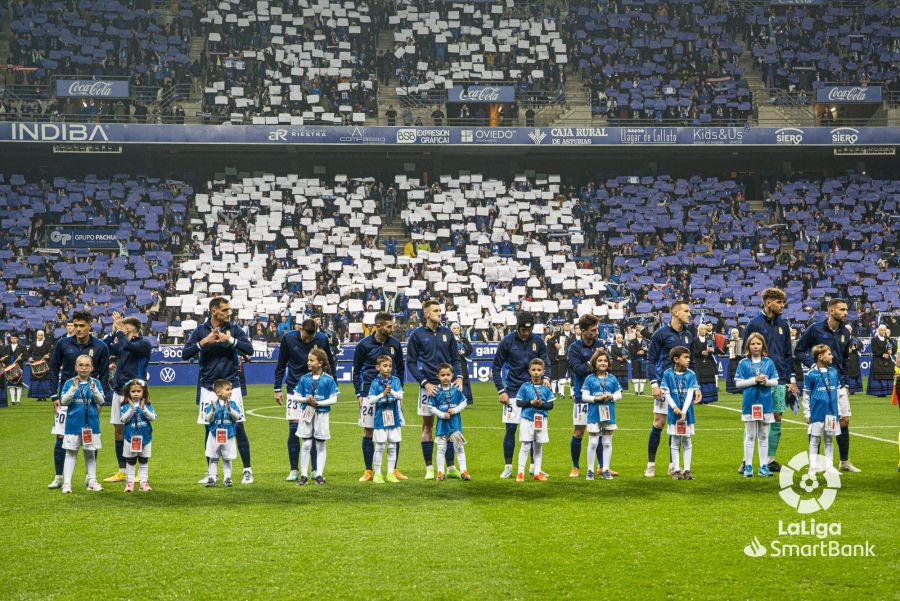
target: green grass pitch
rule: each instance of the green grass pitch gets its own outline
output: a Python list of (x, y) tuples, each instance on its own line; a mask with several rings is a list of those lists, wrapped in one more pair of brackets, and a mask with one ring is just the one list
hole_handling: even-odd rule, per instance
[[(621, 475), (613, 481), (570, 480), (571, 401), (560, 401), (550, 417), (551, 439), (543, 455), (550, 482), (499, 480), (502, 458), (500, 408), (491, 384), (475, 384), (476, 405), (462, 413), (472, 482), (426, 482), (419, 442), (419, 419), (408, 409), (411, 425), (404, 429), (399, 468), (412, 478), (407, 482), (381, 486), (357, 482), (362, 466), (356, 404), (347, 385), (332, 415), (332, 440), (328, 443), (327, 486), (301, 488), (287, 481), (286, 426), (267, 386), (252, 386), (246, 404), (256, 484), (209, 490), (195, 484), (205, 468), (192, 388), (157, 388), (151, 394), (158, 412), (150, 470), (153, 493), (124, 494), (118, 483), (95, 495), (80, 486), (85, 474), (81, 457), (74, 478), (74, 495), (45, 488), (52, 477), (51, 406), (30, 400), (0, 411), (0, 599), (493, 599), (639, 598), (648, 599), (897, 599), (900, 588), (898, 435), (900, 412), (886, 400), (854, 395), (851, 458), (864, 472), (845, 476), (832, 508), (805, 518), (841, 524), (841, 544), (871, 543), (877, 555), (869, 558), (773, 557), (749, 558), (742, 550), (756, 537), (763, 543), (816, 543), (815, 536), (779, 536), (779, 522), (795, 523), (804, 518), (780, 499), (778, 478), (746, 480), (735, 473), (742, 454), (742, 429), (736, 396), (722, 394), (718, 406), (698, 407), (694, 455), (695, 482), (674, 481), (665, 475), (665, 437), (659, 453), (662, 474), (651, 480), (643, 478), (651, 408), (648, 398), (627, 394), (618, 405), (619, 430), (614, 437), (613, 466)], [(805, 428), (786, 422), (778, 454), (783, 463), (806, 448)], [(114, 472), (113, 434), (104, 409), (99, 477)]]

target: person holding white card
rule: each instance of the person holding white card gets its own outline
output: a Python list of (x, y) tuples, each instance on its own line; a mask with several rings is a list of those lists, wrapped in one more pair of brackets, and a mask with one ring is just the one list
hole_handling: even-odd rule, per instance
[[(673, 466), (672, 478), (676, 480), (693, 480), (694, 476), (691, 469), (692, 455), (692, 439), (694, 432), (694, 415), (693, 404), (699, 401), (700, 390), (695, 373), (689, 367), (693, 356), (687, 347), (675, 346), (668, 355), (673, 366), (664, 372), (660, 387), (668, 407), (667, 420), (667, 432), (670, 437), (671, 455)], [(684, 452), (684, 472), (680, 467), (681, 448)]]
[[(840, 386), (840, 376), (837, 370), (831, 366), (833, 359), (831, 348), (823, 343), (812, 348), (812, 355), (817, 365), (805, 375), (802, 403), (805, 421), (808, 425), (809, 443), (809, 476), (815, 478), (815, 472), (822, 471), (830, 475), (839, 475), (839, 471), (833, 466), (834, 438), (841, 434), (841, 425), (839, 419), (838, 393)], [(824, 456), (828, 465), (817, 466), (817, 459), (820, 439), (824, 441)]]
[(532, 455), (533, 481), (545, 481), (549, 479), (542, 469), (542, 453), (543, 445), (549, 442), (548, 412), (554, 408), (555, 396), (548, 384), (545, 383), (545, 364), (542, 359), (536, 358), (529, 362), (529, 381), (519, 387), (515, 400), (516, 405), (521, 409), (519, 439), (521, 444), (518, 459), (516, 482), (525, 482), (525, 468), (530, 452)]
[(89, 490), (96, 492), (104, 490), (96, 478), (96, 451), (101, 449), (99, 408), (104, 402), (103, 387), (99, 380), (90, 376), (93, 370), (93, 361), (89, 355), (80, 355), (75, 362), (76, 376), (66, 381), (59, 397), (60, 404), (69, 408), (65, 424), (65, 433), (62, 446), (66, 453), (63, 476), (62, 493), (72, 493), (71, 483), (77, 458), (78, 449), (83, 448)]
[(742, 391), (742, 417), (745, 427), (744, 456), (744, 477), (749, 478), (753, 476), (753, 453), (754, 445), (758, 440), (758, 451), (760, 464), (758, 476), (769, 477), (773, 475), (768, 464), (768, 435), (769, 425), (775, 421), (774, 411), (775, 407), (773, 389), (779, 385), (779, 374), (774, 362), (769, 358), (766, 341), (762, 333), (754, 332), (746, 340), (746, 357), (738, 364), (734, 380), (736, 388)]
[(314, 438), (317, 457), (317, 474), (314, 481), (319, 486), (326, 483), (324, 476), (326, 461), (326, 442), (330, 437), (330, 410), (332, 405), (336, 404), (339, 392), (336, 381), (326, 371), (330, 369), (327, 353), (317, 348), (310, 351), (308, 357), (308, 373), (301, 377), (296, 388), (296, 394), (301, 400), (299, 425), (297, 435), (302, 441), (300, 464), (301, 474), (297, 484), (301, 486), (308, 484), (310, 457)]
[(123, 433), (124, 446), (123, 453), (126, 463), (126, 479), (125, 492), (134, 492), (135, 468), (136, 464), (140, 463), (139, 472), (140, 490), (145, 493), (152, 490), (149, 484), (149, 459), (151, 455), (152, 433), (152, 422), (157, 418), (156, 413), (149, 401), (149, 392), (146, 383), (139, 379), (134, 379), (127, 382), (122, 386), (123, 398), (120, 409), (121, 422), (124, 426)]
[(223, 475), (225, 487), (232, 487), (232, 463), (238, 454), (236, 436), (238, 423), (243, 416), (241, 407), (234, 399), (233, 384), (228, 380), (220, 379), (213, 382), (213, 389), (217, 397), (215, 401), (206, 405), (204, 419), (207, 426), (207, 433), (206, 456), (208, 460), (208, 475), (205, 487), (216, 487), (218, 471), (218, 458), (223, 458)]
[[(373, 459), (373, 476), (371, 480), (376, 484), (401, 482), (396, 467), (398, 448), (402, 438), (401, 434), (402, 416), (400, 405), (404, 394), (402, 382), (396, 375), (392, 375), (394, 363), (393, 356), (384, 354), (377, 357), (375, 361), (377, 372), (370, 385), (366, 405), (372, 407), (372, 417), (374, 450)], [(385, 448), (387, 446), (387, 476), (382, 476), (381, 469)]]
[(602, 439), (603, 451), (601, 461), (601, 478), (607, 480), (613, 479), (609, 466), (611, 460), (613, 431), (617, 428), (615, 412), (615, 402), (622, 399), (622, 388), (616, 376), (609, 373), (610, 357), (605, 349), (596, 349), (588, 363), (593, 373), (586, 379), (582, 387), (582, 400), (588, 404), (587, 422), (587, 431), (589, 435), (588, 450), (588, 464), (586, 480), (594, 481), (594, 465), (597, 458), (597, 448)]

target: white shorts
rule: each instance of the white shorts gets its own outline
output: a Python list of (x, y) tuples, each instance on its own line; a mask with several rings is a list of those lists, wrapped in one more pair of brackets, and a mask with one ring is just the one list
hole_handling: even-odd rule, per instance
[(109, 423), (115, 425), (122, 425), (121, 416), (121, 404), (125, 397), (114, 392), (113, 391), (112, 398), (110, 417)]
[(851, 417), (851, 412), (849, 395), (846, 391), (846, 389), (839, 389), (838, 394), (838, 401), (839, 417)]
[(602, 432), (611, 432), (619, 428), (616, 423), (603, 422), (605, 423), (591, 423), (587, 424), (587, 432), (590, 434), (598, 434)]
[(373, 433), (373, 442), (381, 444), (386, 442), (391, 443), (400, 443), (402, 438), (401, 433), (401, 428), (397, 427), (384, 429), (376, 429)]
[(57, 411), (54, 418), (54, 424), (51, 430), (51, 434), (59, 436), (65, 435), (65, 428), (68, 406), (63, 406), (61, 405)]
[(314, 438), (317, 440), (328, 440), (331, 438), (330, 433), (330, 412), (316, 412), (314, 418), (309, 422), (301, 420), (297, 429), (297, 436), (302, 439)]
[(761, 421), (765, 424), (770, 424), (775, 422), (774, 413), (763, 413), (763, 420), (755, 420), (752, 418), (752, 414), (742, 414), (742, 421), (744, 422)]
[(521, 419), (521, 414), (522, 408), (517, 405), (514, 398), (510, 398), (509, 404), (502, 406), (502, 423), (507, 424), (519, 424)]
[(688, 424), (686, 427), (686, 434), (677, 434), (677, 424), (668, 424), (667, 429), (667, 434), (670, 436), (684, 436), (691, 437), (695, 434), (695, 429), (694, 424)]
[(417, 406), (417, 415), (425, 417), (428, 416), (434, 416), (431, 412), (430, 407), (428, 402), (429, 396), (425, 388), (420, 386), (419, 390)]
[(534, 442), (537, 434), (537, 442), (544, 443), (549, 442), (549, 437), (548, 428), (549, 430), (548, 418), (544, 416), (543, 423), (543, 429), (539, 431), (535, 431), (533, 420), (521, 419), (519, 431), (519, 438), (520, 442)]
[[(823, 436), (824, 430), (824, 422), (811, 422), (808, 427), (808, 434), (814, 436), (820, 437)], [(841, 434), (841, 427), (838, 419), (835, 423), (836, 431), (830, 435), (837, 436)]]
[(230, 438), (227, 443), (222, 445), (216, 444), (214, 434), (208, 432), (206, 448), (206, 457), (211, 459), (220, 457), (227, 460), (234, 460), (238, 454), (236, 437)]
[[(201, 387), (200, 390), (200, 402), (198, 406), (198, 416), (197, 423), (206, 426), (206, 409), (218, 399), (214, 391)], [(239, 406), (241, 413), (241, 418), (238, 422), (244, 422), (245, 418), (242, 394), (239, 387), (235, 387), (232, 391), (232, 400)]]
[(74, 450), (76, 451), (83, 446), (85, 451), (93, 451), (98, 450), (102, 447), (101, 442), (100, 433), (93, 433), (93, 443), (90, 445), (82, 445), (82, 434), (66, 434), (63, 439), (63, 448), (66, 450)]
[(151, 458), (151, 452), (152, 442), (148, 443), (144, 445), (141, 452), (133, 452), (129, 441), (125, 441), (123, 449), (123, 456), (127, 458), (138, 457), (147, 458)]
[(302, 412), (300, 409), (300, 405), (301, 401), (297, 395), (292, 393), (286, 395), (285, 405), (286, 413), (286, 419), (290, 421), (299, 421), (301, 417)]
[(363, 428), (374, 429), (375, 425), (374, 423), (375, 403), (369, 403), (365, 397), (362, 405), (359, 409), (360, 414), (359, 415), (358, 425)]
[(587, 419), (588, 407), (588, 403), (580, 402), (575, 402), (573, 405), (573, 426), (586, 426), (588, 423)]
[(653, 407), (653, 413), (655, 414), (668, 415), (668, 410), (667, 403), (664, 396), (663, 399), (659, 400), (653, 399), (654, 406)]

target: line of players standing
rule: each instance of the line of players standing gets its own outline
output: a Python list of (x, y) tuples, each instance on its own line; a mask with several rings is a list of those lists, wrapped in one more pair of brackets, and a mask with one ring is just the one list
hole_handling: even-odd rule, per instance
[[(423, 304), (424, 324), (411, 334), (405, 362), (399, 340), (392, 336), (394, 318), (388, 313), (377, 314), (374, 332), (358, 344), (353, 367), (353, 383), (359, 406), (365, 481), (374, 479), (375, 429), (369, 391), (377, 374), (379, 357), (391, 357), (393, 374), (402, 382), (404, 367), (420, 385), (416, 412), (422, 419), (421, 444), (427, 479), (435, 477), (433, 466), (435, 413), (429, 405), (436, 392), (449, 386), (439, 375), (441, 364), (450, 367), (452, 386), (464, 394), (456, 414), (472, 401), (462, 362), (471, 350), (441, 323), (441, 307), (436, 301)], [(535, 358), (555, 367), (554, 378), (540, 378), (562, 394), (570, 373), (573, 398), (572, 477), (579, 476), (582, 438), (588, 424), (588, 402), (583, 402), (581, 388), (592, 371), (592, 357), (602, 345), (598, 339), (598, 318), (586, 314), (579, 320), (579, 335), (569, 337), (569, 324), (550, 340), (555, 365), (542, 338), (533, 333), (534, 317), (525, 311), (518, 316), (517, 329), (499, 343), (491, 371), (507, 425), (503, 443), (505, 467), (502, 477), (510, 477), (516, 427), (520, 419), (512, 405), (522, 385), (531, 379), (529, 368)], [(93, 360), (93, 376), (103, 383), (105, 397), (114, 399), (110, 420), (116, 427), (116, 455), (120, 470), (105, 481), (124, 481), (126, 461), (123, 453), (122, 424), (118, 418), (124, 383), (145, 377), (151, 343), (141, 337), (140, 321), (115, 314), (114, 333), (103, 342), (91, 333), (92, 316), (87, 312), (75, 312), (71, 325), (72, 334), (58, 341), (50, 356), (48, 381), (62, 383), (75, 377), (75, 359), (84, 354)], [(673, 364), (669, 352), (678, 345), (692, 350), (691, 363), (698, 375), (701, 402), (717, 401), (716, 371), (710, 331), (690, 326), (690, 304), (679, 301), (672, 306), (670, 323), (659, 328), (645, 345), (642, 335), (629, 342), (630, 354), (619, 337), (608, 352), (610, 371), (627, 385), (627, 357), (631, 354), (633, 373), (638, 374), (643, 361), (647, 378), (635, 378), (638, 393), (649, 380), (654, 400), (654, 419), (648, 442), (648, 478), (654, 475), (655, 457), (667, 408), (661, 386), (662, 376)], [(843, 470), (858, 471), (849, 460), (849, 401), (848, 362), (854, 341), (845, 328), (847, 303), (838, 299), (829, 302), (828, 319), (808, 328), (799, 343), (791, 343), (789, 325), (780, 317), (786, 298), (781, 290), (767, 289), (763, 294), (763, 312), (751, 322), (744, 337), (757, 330), (765, 338), (779, 374), (780, 392), (776, 392), (776, 422), (769, 427), (778, 431), (787, 387), (798, 395), (793, 359), (810, 366), (810, 349), (817, 343), (831, 347), (841, 382), (840, 394), (842, 435), (837, 438)], [(210, 302), (210, 319), (193, 331), (182, 352), (185, 360), (197, 355), (201, 367), (198, 382), (199, 423), (204, 424), (204, 443), (208, 437), (205, 415), (217, 397), (213, 384), (220, 379), (233, 383), (233, 398), (242, 409), (234, 434), (244, 467), (243, 484), (253, 483), (249, 443), (244, 426), (241, 357), (253, 355), (252, 345), (242, 329), (230, 321), (231, 308), (227, 299), (219, 297)], [(299, 380), (309, 373), (310, 355), (317, 348), (325, 354), (323, 371), (335, 379), (335, 362), (329, 341), (311, 319), (283, 337), (274, 382), (275, 401), (288, 404), (288, 456), (291, 469), (287, 480), (297, 480), (300, 449), (295, 396)], [(48, 391), (57, 409), (54, 488), (61, 486), (65, 417), (60, 421), (59, 386)], [(459, 444), (447, 445), (441, 463), (446, 462), (448, 478), (461, 474), (454, 466), (454, 450), (460, 450)], [(779, 471), (775, 457), (779, 432), (770, 433), (770, 469)], [(318, 443), (308, 453), (317, 482), (325, 468), (317, 465)], [(113, 377), (109, 378), (110, 350), (118, 359)], [(395, 466), (391, 473), (398, 481), (406, 478)], [(603, 446), (597, 446), (597, 456), (602, 464)], [(289, 395), (281, 393), (285, 376)], [(318, 430), (309, 437), (320, 441)]]

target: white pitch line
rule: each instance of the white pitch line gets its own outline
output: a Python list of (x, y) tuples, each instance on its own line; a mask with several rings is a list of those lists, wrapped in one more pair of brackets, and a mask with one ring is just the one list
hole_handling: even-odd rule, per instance
[[(897, 441), (890, 440), (873, 436), (858, 433), (851, 430), (850, 435), (883, 442), (894, 445)], [(714, 407), (720, 409), (741, 413), (740, 409), (714, 404), (707, 404), (706, 407)], [(806, 423), (795, 420), (787, 419), (783, 417), (781, 421), (799, 425), (806, 427)]]

